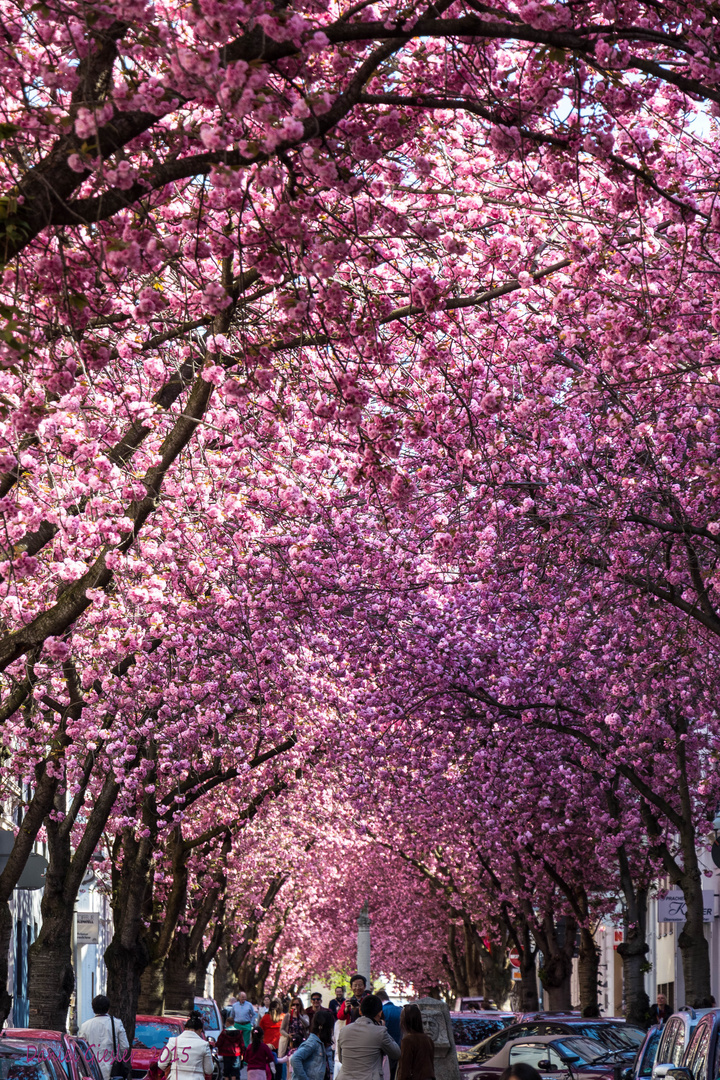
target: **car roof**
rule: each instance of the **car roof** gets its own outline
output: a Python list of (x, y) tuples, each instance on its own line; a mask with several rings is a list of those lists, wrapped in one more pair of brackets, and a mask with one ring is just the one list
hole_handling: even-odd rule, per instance
[[(508, 1040), (506, 1045), (510, 1046), (516, 1043), (534, 1043), (542, 1045), (561, 1040), (565, 1037), (561, 1034), (547, 1034), (545, 1035), (533, 1035), (521, 1036), (515, 1039)], [(565, 1033), (568, 1035), (571, 1033)]]
[(170, 1015), (136, 1015), (136, 1022), (161, 1024), (169, 1022), (174, 1023), (180, 1023), (183, 1027), (187, 1019), (188, 1018)]
[(506, 1018), (515, 1014), (507, 1012), (480, 1010), (466, 1010), (458, 1011), (452, 1010), (450, 1013), (451, 1018), (478, 1019), (483, 1019)]
[(50, 1040), (61, 1041), (65, 1037), (65, 1033), (59, 1031), (47, 1029), (39, 1029), (10, 1028), (2, 1030), (2, 1036), (17, 1039), (30, 1038), (42, 1040)]

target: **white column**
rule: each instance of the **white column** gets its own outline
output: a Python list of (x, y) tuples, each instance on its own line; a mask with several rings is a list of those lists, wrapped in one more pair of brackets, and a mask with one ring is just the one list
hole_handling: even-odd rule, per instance
[(357, 941), (357, 972), (366, 978), (368, 989), (371, 987), (370, 978), (371, 943), (370, 934), (370, 929), (371, 921), (367, 911), (367, 901), (357, 919), (358, 928)]

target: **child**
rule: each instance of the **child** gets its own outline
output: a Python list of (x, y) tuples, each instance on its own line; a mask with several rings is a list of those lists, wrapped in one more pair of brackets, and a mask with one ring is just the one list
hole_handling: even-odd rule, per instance
[(231, 1077), (235, 1080), (239, 1080), (243, 1053), (245, 1048), (242, 1031), (234, 1028), (234, 1015), (232, 1009), (224, 1009), (222, 1013), (224, 1026), (218, 1037), (216, 1045), (217, 1052), (223, 1061), (223, 1075), (227, 1080)]
[(275, 1073), (275, 1058), (271, 1049), (263, 1041), (263, 1033), (258, 1027), (252, 1031), (250, 1044), (245, 1050), (243, 1056), (248, 1068), (248, 1080), (271, 1080), (271, 1073)]

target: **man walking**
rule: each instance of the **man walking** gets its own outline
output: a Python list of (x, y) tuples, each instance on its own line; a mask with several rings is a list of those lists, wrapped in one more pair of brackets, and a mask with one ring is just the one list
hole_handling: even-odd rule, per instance
[(245, 1046), (249, 1046), (251, 1033), (256, 1020), (256, 1015), (255, 1010), (251, 1003), (247, 1000), (247, 996), (244, 991), (240, 991), (237, 999), (232, 1006), (235, 1028), (242, 1032)]
[(391, 1062), (396, 1062), (400, 1056), (400, 1048), (388, 1033), (383, 1020), (383, 1002), (374, 994), (367, 994), (363, 999), (360, 1006), (360, 1015), (354, 1023), (345, 1026), (339, 1033), (337, 1039), (337, 1052), (341, 1067), (337, 1080), (382, 1080), (382, 1068), (383, 1054), (387, 1055)]
[(122, 1021), (110, 1015), (110, 1000), (104, 995), (96, 995), (91, 1003), (94, 1014), (93, 1018), (84, 1022), (78, 1032), (79, 1037), (85, 1040), (94, 1052), (103, 1075), (104, 1080), (109, 1080), (116, 1061), (128, 1061), (129, 1042)]

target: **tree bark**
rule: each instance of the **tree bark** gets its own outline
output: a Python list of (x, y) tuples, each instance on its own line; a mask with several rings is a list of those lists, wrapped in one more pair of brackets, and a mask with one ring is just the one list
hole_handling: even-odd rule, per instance
[(13, 922), (12, 915), (8, 901), (3, 901), (0, 905), (0, 948), (2, 952), (0, 958), (0, 1024), (4, 1023), (9, 1014), (12, 1007), (13, 998), (7, 989), (9, 970), (8, 958), (13, 936)]
[(527, 920), (523, 918), (520, 924), (519, 933), (514, 933), (513, 935), (520, 959), (520, 966), (519, 1005), (520, 1011), (527, 1012), (539, 1011), (540, 1007), (538, 988), (538, 976), (536, 964), (537, 951), (534, 945)]
[(188, 934), (176, 933), (165, 963), (165, 1007), (169, 1013), (187, 1013), (193, 1008), (197, 967), (196, 959), (191, 953)]
[(139, 1015), (162, 1015), (166, 1008), (165, 973), (165, 956), (158, 958), (152, 959), (142, 973), (140, 981), (140, 989), (137, 1010)]
[(598, 1017), (600, 1013), (598, 998), (598, 987), (599, 953), (592, 931), (584, 926), (580, 928), (579, 973), (580, 1008), (582, 1017)]
[(55, 796), (55, 814), (46, 821), (49, 862), (41, 905), (42, 923), (39, 935), (28, 951), (29, 1023), (34, 1028), (65, 1031), (69, 1004), (75, 985), (75, 975), (72, 964), (72, 935), (74, 911), (80, 885), (106, 825), (118, 794), (120, 786), (113, 772), (108, 775), (96, 797), (74, 852), (71, 846), (72, 829), (85, 802), (85, 794), (94, 766), (94, 758), (86, 762), (83, 784), (66, 811), (64, 789)]
[(571, 985), (572, 965), (577, 927), (575, 920), (569, 916), (565, 917), (564, 941), (560, 944), (557, 927), (551, 914), (546, 914), (541, 931), (536, 931), (536, 936), (543, 953), (543, 965), (540, 972), (540, 977), (543, 987), (548, 993), (549, 1011), (566, 1012), (571, 1010)]
[(228, 958), (228, 948), (225, 943), (219, 950), (216, 957), (216, 965), (214, 974), (213, 995), (218, 1003), (223, 1006), (231, 994), (237, 994), (238, 990), (236, 979)]

